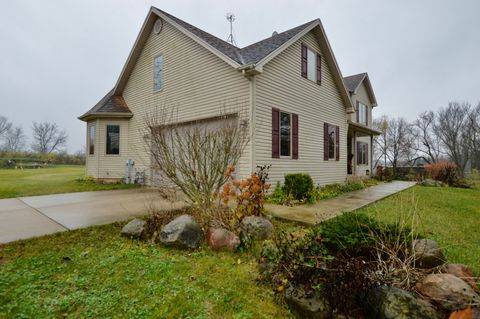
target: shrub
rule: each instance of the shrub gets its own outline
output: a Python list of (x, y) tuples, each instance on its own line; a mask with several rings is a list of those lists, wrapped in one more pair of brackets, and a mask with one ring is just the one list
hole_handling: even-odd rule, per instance
[(289, 174), (285, 175), (285, 182), (283, 186), (283, 191), (288, 196), (292, 196), (294, 200), (302, 201), (306, 200), (310, 197), (312, 192), (314, 189), (314, 184), (312, 178), (307, 174), (297, 173), (295, 174)]
[(453, 185), (459, 182), (459, 178), (457, 174), (457, 165), (453, 163), (446, 161), (438, 161), (440, 162), (424, 165), (427, 172), (428, 176), (437, 181), (443, 182), (449, 185)]

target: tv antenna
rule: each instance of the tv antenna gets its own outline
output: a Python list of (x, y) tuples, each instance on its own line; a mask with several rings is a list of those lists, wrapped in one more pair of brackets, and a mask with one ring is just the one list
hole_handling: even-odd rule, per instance
[(227, 13), (226, 15), (226, 19), (229, 21), (230, 25), (230, 32), (229, 36), (227, 40), (228, 43), (229, 41), (232, 45), (236, 46), (236, 43), (233, 34), (233, 23), (235, 20), (236, 19), (234, 14), (232, 13)]

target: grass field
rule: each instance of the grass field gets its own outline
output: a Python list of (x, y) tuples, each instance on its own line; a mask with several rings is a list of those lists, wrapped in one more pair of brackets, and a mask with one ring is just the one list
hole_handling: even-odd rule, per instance
[(120, 318), (290, 318), (288, 311), (276, 302), (273, 290), (257, 285), (258, 272), (255, 259), (246, 253), (213, 252), (205, 247), (195, 252), (170, 249), (120, 237), (121, 224), (110, 225), (73, 231), (9, 244), (0, 249), (0, 278), (0, 318), (45, 318), (49, 317)]
[(473, 269), (477, 276), (480, 276), (480, 188), (478, 184), (474, 189), (467, 189), (444, 187), (425, 187), (417, 186), (360, 210), (385, 222), (394, 222), (401, 217), (408, 218), (415, 208), (418, 217), (417, 230), (424, 236), (438, 241), (450, 262), (467, 264)]
[(91, 182), (76, 180), (85, 177), (85, 166), (72, 166), (62, 165), (49, 168), (33, 169), (0, 169), (0, 198), (7, 198), (48, 194), (75, 192), (86, 191), (104, 190), (136, 187), (136, 185), (116, 184), (102, 184)]

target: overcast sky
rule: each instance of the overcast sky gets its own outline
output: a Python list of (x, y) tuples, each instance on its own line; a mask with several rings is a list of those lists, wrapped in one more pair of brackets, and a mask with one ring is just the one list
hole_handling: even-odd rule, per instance
[(371, 0), (298, 0), (292, 1), (270, 0), (243, 1), (195, 0), (188, 1), (104, 0), (67, 1), (63, 0), (2, 1), (0, 16), (0, 114), (8, 117), (14, 124), (23, 126), (29, 135), (32, 121), (55, 121), (69, 133), (69, 152), (79, 150), (85, 143), (85, 124), (77, 119), (114, 86), (150, 6), (153, 5), (223, 39), (228, 37), (229, 27), (224, 14), (232, 11), (237, 17), (234, 26), (236, 43), (242, 47), (269, 36), (276, 30), (280, 32), (316, 18), (321, 19), (342, 72), (344, 76), (368, 71), (379, 103), (374, 116), (385, 114), (413, 119), (419, 112), (444, 106), (451, 100), (466, 101), (473, 103), (480, 101), (480, 1), (476, 0), (405, 0), (401, 1)]

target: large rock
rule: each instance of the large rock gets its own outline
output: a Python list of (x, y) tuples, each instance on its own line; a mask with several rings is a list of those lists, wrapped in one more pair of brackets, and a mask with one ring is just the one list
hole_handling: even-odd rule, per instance
[(369, 290), (365, 299), (365, 310), (367, 318), (388, 319), (392, 319), (396, 318), (401, 319), (413, 318), (426, 319), (440, 318), (436, 310), (429, 302), (418, 297), (407, 291), (395, 287), (383, 286), (382, 286)]
[(303, 318), (322, 319), (331, 318), (332, 311), (327, 299), (322, 296), (318, 293), (312, 292), (306, 292), (303, 287), (299, 287), (289, 286), (285, 292), (285, 300), (294, 314), (299, 318)]
[(141, 219), (135, 218), (128, 223), (123, 227), (121, 231), (121, 235), (124, 236), (134, 238), (141, 238), (144, 234), (145, 227), (146, 223), (145, 221)]
[(475, 290), (478, 290), (478, 287), (473, 272), (470, 268), (465, 265), (461, 264), (448, 264), (442, 268), (442, 272), (451, 274), (463, 280), (468, 284)]
[(242, 231), (242, 236), (246, 237), (253, 240), (265, 240), (271, 237), (273, 233), (274, 228), (271, 222), (267, 219), (262, 217), (256, 216), (248, 216), (243, 219), (241, 223)]
[(417, 282), (416, 287), (417, 291), (438, 304), (443, 308), (450, 311), (465, 308), (473, 304), (480, 302), (479, 297), (467, 283), (461, 279), (453, 275), (443, 273), (445, 274), (432, 274), (428, 275), (421, 281)]
[(437, 242), (433, 240), (427, 239), (418, 239), (413, 241), (413, 250), (415, 257), (416, 266), (420, 268), (424, 268), (428, 269), (436, 267), (441, 265), (447, 261), (444, 255)]
[(240, 240), (238, 236), (231, 232), (223, 228), (216, 228), (210, 227), (207, 232), (207, 242), (210, 247), (215, 250), (220, 250), (224, 249), (232, 251), (236, 250), (240, 244)]
[(202, 242), (203, 234), (202, 230), (199, 224), (194, 220), (192, 216), (188, 215), (181, 215), (170, 222), (163, 227), (160, 233), (160, 242), (166, 245), (174, 246), (180, 248), (198, 248)]

